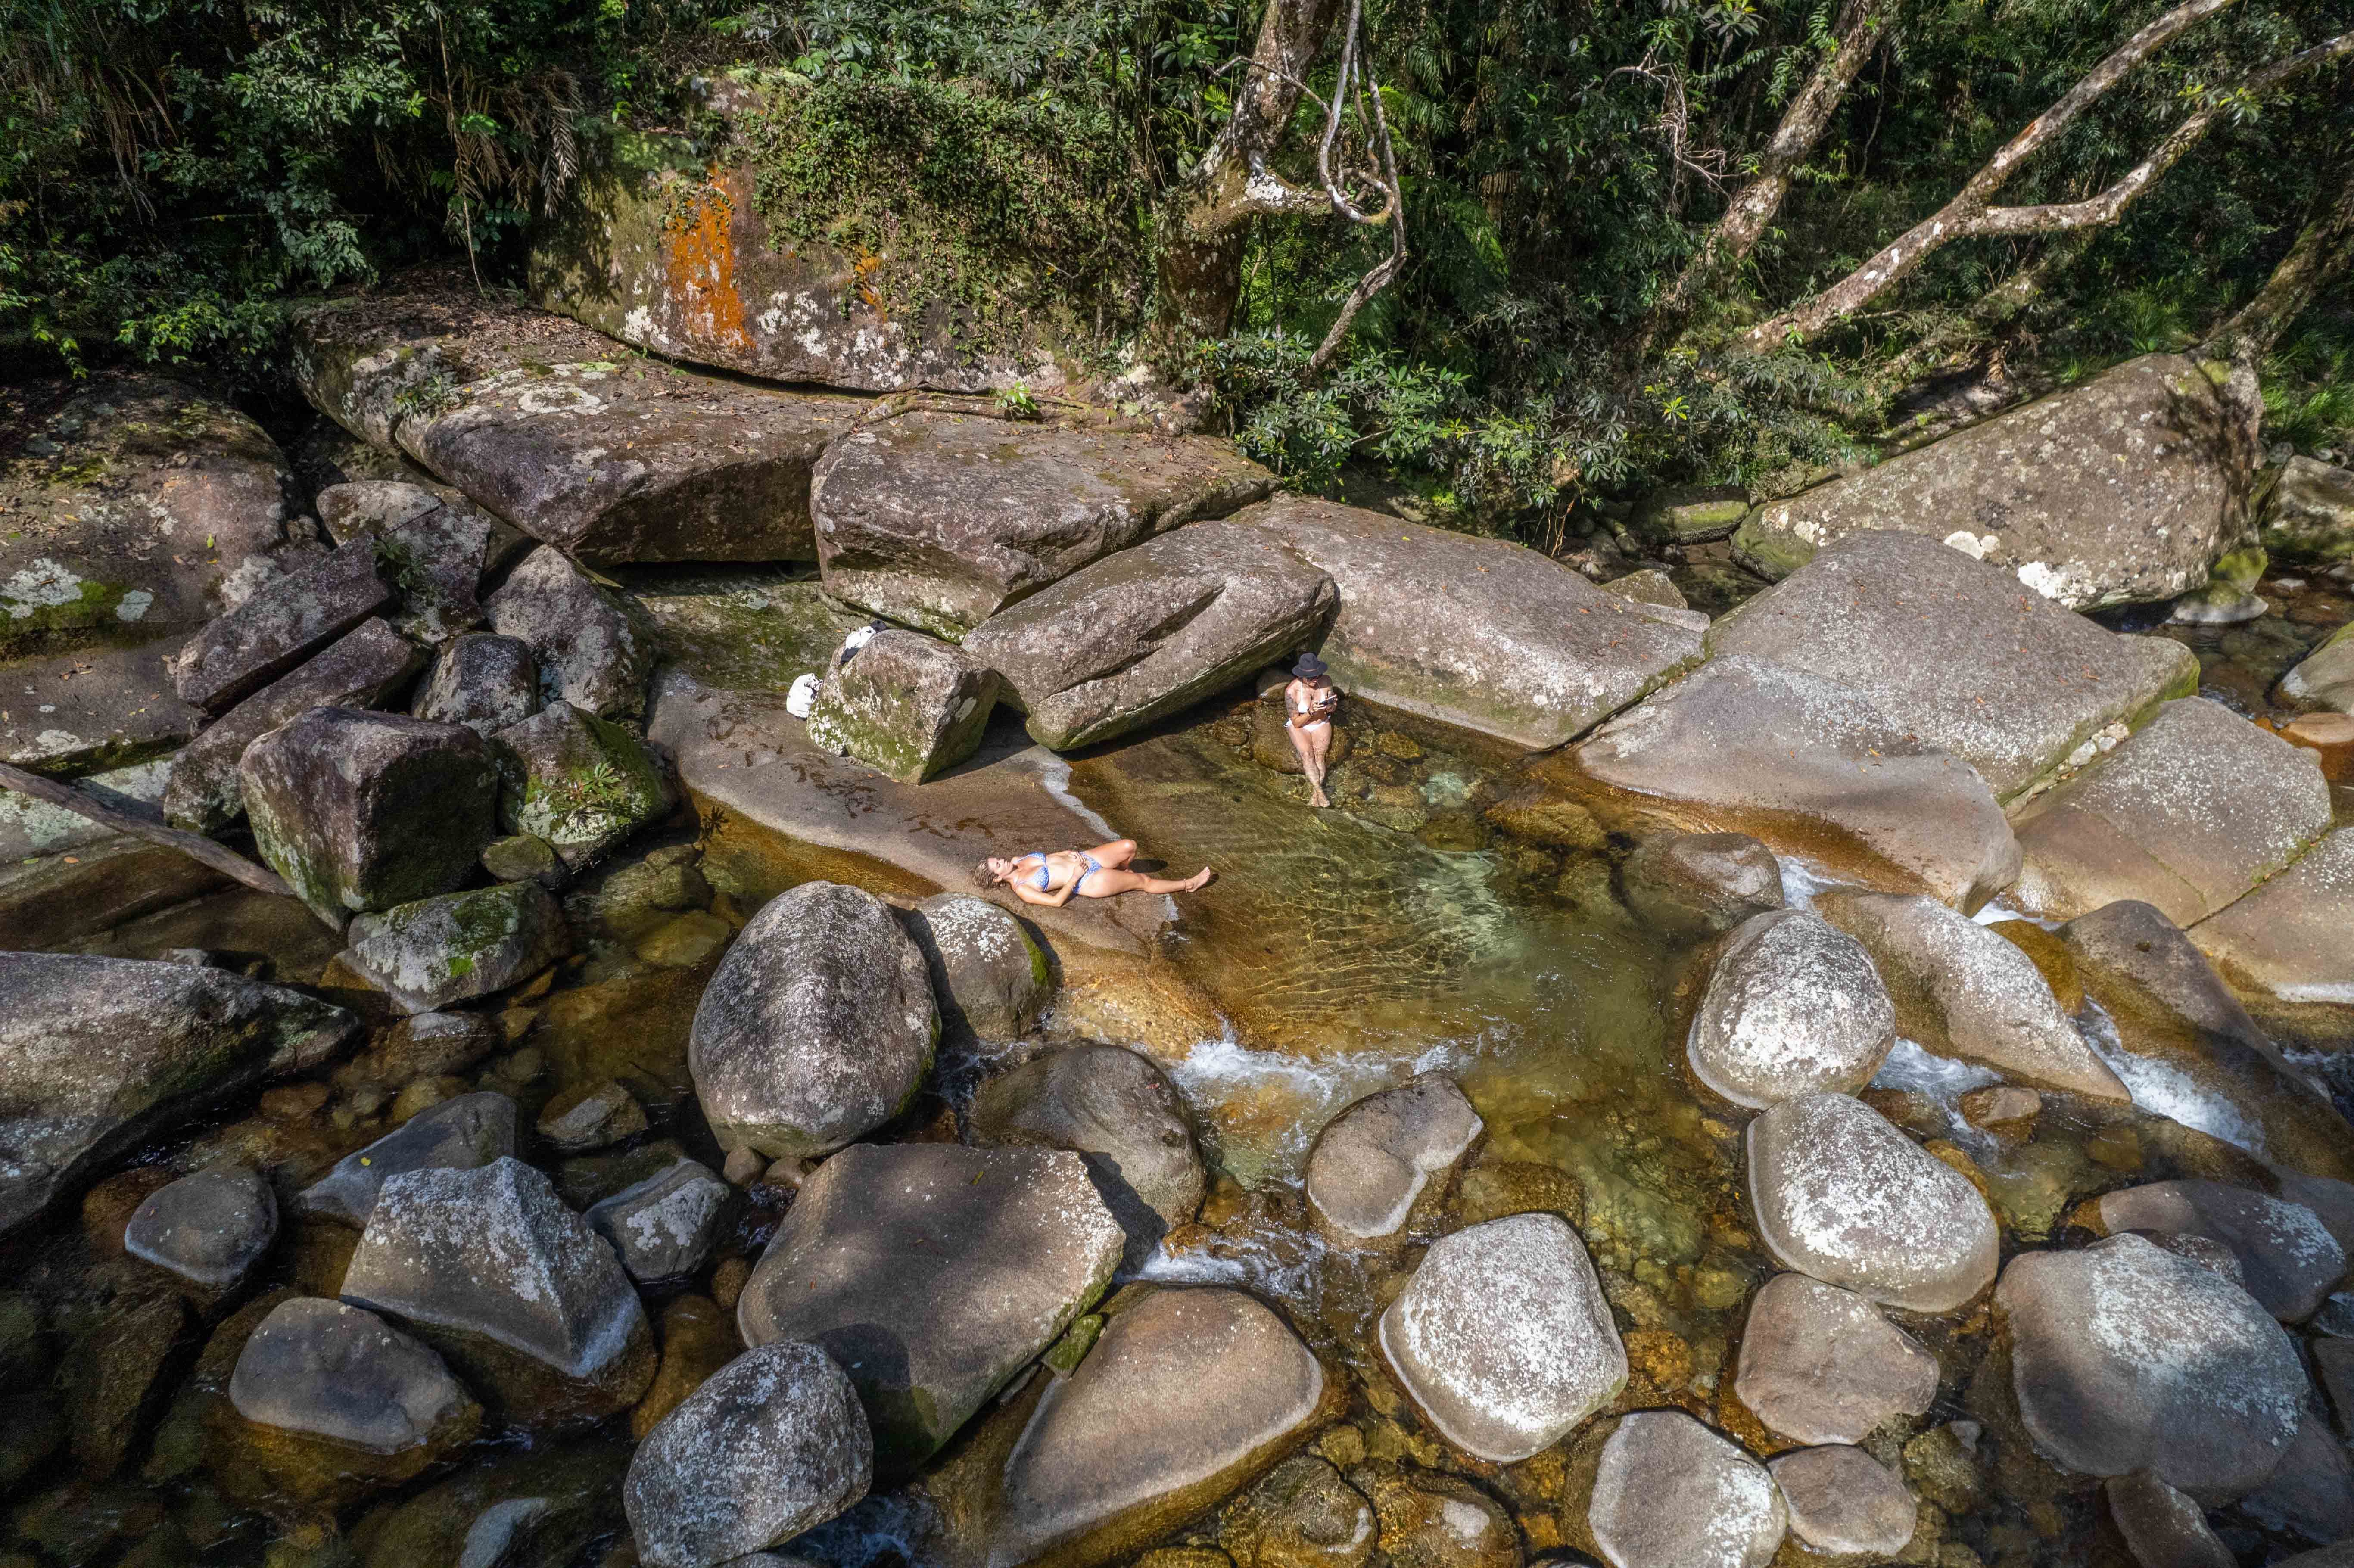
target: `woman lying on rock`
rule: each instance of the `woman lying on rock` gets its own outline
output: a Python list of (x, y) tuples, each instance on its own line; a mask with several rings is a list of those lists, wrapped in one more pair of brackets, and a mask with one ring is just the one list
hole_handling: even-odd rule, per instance
[(1129, 869), (1139, 850), (1135, 841), (1122, 839), (1083, 851), (1034, 852), (1013, 859), (988, 857), (974, 869), (975, 883), (984, 890), (1006, 883), (1022, 901), (1034, 905), (1061, 908), (1075, 896), (1104, 898), (1132, 891), (1161, 894), (1199, 890), (1213, 879), (1214, 873), (1207, 866), (1188, 880), (1156, 879)]

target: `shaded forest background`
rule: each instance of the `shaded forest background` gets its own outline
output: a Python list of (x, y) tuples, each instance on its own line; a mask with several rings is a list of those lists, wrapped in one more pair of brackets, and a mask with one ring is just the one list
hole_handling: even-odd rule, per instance
[[(1759, 346), (1743, 332), (1838, 280), (1949, 198), (1987, 158), (2166, 6), (2143, 0), (1905, 0), (1873, 25), (1859, 68), (1755, 249), (1704, 286), (1662, 333), (1660, 304), (1856, 12), (1803, 0), (1364, 0), (1361, 30), (1394, 149), (1407, 253), (1325, 366), (1307, 366), (1352, 288), (1392, 250), (1391, 229), (1310, 211), (1257, 217), (1242, 234), (1240, 289), (1225, 332), (1171, 332), (1157, 269), (1187, 175), (1227, 124), (1261, 26), (1257, 9), (1205, 0), (826, 0), (745, 9), (738, 0), (0, 0), (0, 361), (39, 375), (125, 360), (167, 363), (257, 398), (280, 397), (283, 302), (439, 262), (496, 288), (516, 283), (530, 228), (628, 131), (720, 134), (701, 105), (716, 78), (754, 72), (790, 103), (749, 137), (766, 207), (789, 231), (821, 232), (912, 259), (927, 286), (984, 301), (999, 268), (1049, 268), (1129, 353), (1215, 391), (1215, 420), (1305, 489), (1372, 469), (1420, 492), (1439, 518), (1543, 541), (1571, 507), (1666, 482), (1737, 482), (1775, 493), (1886, 442), (1965, 387), (2010, 396), (2067, 382), (2134, 354), (2202, 344), (2354, 182), (2354, 64), (2341, 58), (2262, 95), (2233, 87), (2250, 71), (2349, 27), (2343, 6), (2285, 0), (2224, 4), (2151, 54), (2009, 179), (2005, 203), (2078, 201), (2109, 186), (2198, 109), (2216, 110), (2212, 130), (2108, 226), (1956, 241), (1828, 332)], [(2354, 441), (2354, 304), (2342, 272), (2264, 345), (2266, 440), (2342, 459)], [(1271, 164), (1308, 188), (1345, 26), (1310, 62)]]

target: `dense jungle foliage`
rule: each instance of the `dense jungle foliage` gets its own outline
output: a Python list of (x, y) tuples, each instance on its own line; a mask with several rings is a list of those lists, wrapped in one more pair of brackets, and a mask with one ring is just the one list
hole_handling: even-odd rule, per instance
[[(1344, 463), (1385, 467), (1466, 524), (1541, 534), (1568, 503), (1668, 482), (1738, 482), (1777, 490), (1900, 424), (1945, 377), (2057, 383), (2136, 353), (2195, 344), (2255, 290), (2354, 173), (2354, 61), (2336, 60), (2266, 95), (2232, 94), (2236, 77), (2349, 26), (2343, 0), (2238, 0), (2160, 48), (2012, 178), (2005, 202), (2077, 200), (2115, 181), (2196, 106), (2221, 104), (2216, 128), (2110, 228), (1952, 243), (1900, 287), (1813, 341), (1735, 353), (1737, 332), (1840, 277), (1946, 199), (1992, 152), (2164, 7), (2148, 0), (1904, 0), (1880, 34), (1759, 245), (1700, 300), (1686, 328), (1633, 356), (1628, 346), (1832, 42), (1833, 7), (1814, 0), (1365, 0), (1364, 25), (1402, 175), (1409, 257), (1321, 376), (1301, 371), (1344, 294), (1389, 248), (1384, 232), (1312, 215), (1259, 218), (1248, 231), (1235, 330), (1215, 342), (1153, 337), (1153, 254), (1182, 177), (1225, 122), (1258, 13), (1214, 0), (0, 0), (0, 357), (34, 370), (131, 356), (266, 386), (282, 301), (438, 260), (495, 287), (515, 281), (525, 236), (617, 128), (697, 130), (697, 81), (748, 66), (795, 89), (790, 123), (769, 126), (763, 191), (789, 225), (925, 223), (964, 238), (942, 286), (984, 290), (992, 254), (1041, 258), (1093, 296), (1099, 322), (1218, 389), (1222, 418), (1299, 485), (1330, 486)], [(2267, 437), (2325, 451), (2354, 440), (2354, 310), (2343, 275), (2271, 347)], [(1322, 112), (1303, 100), (1279, 163), (1308, 183)], [(2040, 292), (2007, 315), (1970, 306), (2041, 259)], [(1329, 90), (1338, 45), (1325, 48), (1305, 85)]]

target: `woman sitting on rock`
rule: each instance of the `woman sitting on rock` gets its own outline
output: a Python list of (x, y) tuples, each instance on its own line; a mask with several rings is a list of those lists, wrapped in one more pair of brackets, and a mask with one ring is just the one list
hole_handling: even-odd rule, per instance
[(1285, 688), (1287, 734), (1299, 756), (1311, 789), (1311, 805), (1320, 809), (1331, 804), (1323, 788), (1332, 736), (1332, 719), (1341, 695), (1328, 679), (1326, 664), (1313, 653), (1302, 653), (1292, 673), (1293, 678)]
[(1214, 873), (1206, 866), (1189, 880), (1156, 879), (1129, 869), (1139, 850), (1135, 841), (1122, 839), (1083, 851), (1034, 852), (1013, 859), (989, 857), (974, 868), (974, 882), (984, 890), (1006, 883), (1020, 899), (1033, 905), (1061, 908), (1075, 896), (1103, 898), (1134, 891), (1159, 894), (1197, 891), (1211, 881)]

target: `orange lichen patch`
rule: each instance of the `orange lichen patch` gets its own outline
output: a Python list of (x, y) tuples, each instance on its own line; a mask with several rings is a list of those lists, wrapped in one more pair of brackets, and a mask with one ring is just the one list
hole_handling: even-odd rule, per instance
[(854, 285), (861, 302), (881, 320), (885, 317), (883, 297), (877, 281), (884, 263), (883, 258), (868, 250), (862, 245), (858, 249), (853, 263)]
[(668, 291), (678, 314), (679, 329), (692, 340), (740, 350), (751, 348), (745, 326), (745, 304), (736, 284), (733, 224), (737, 204), (729, 187), (733, 175), (714, 164), (703, 184), (665, 224), (665, 257)]

